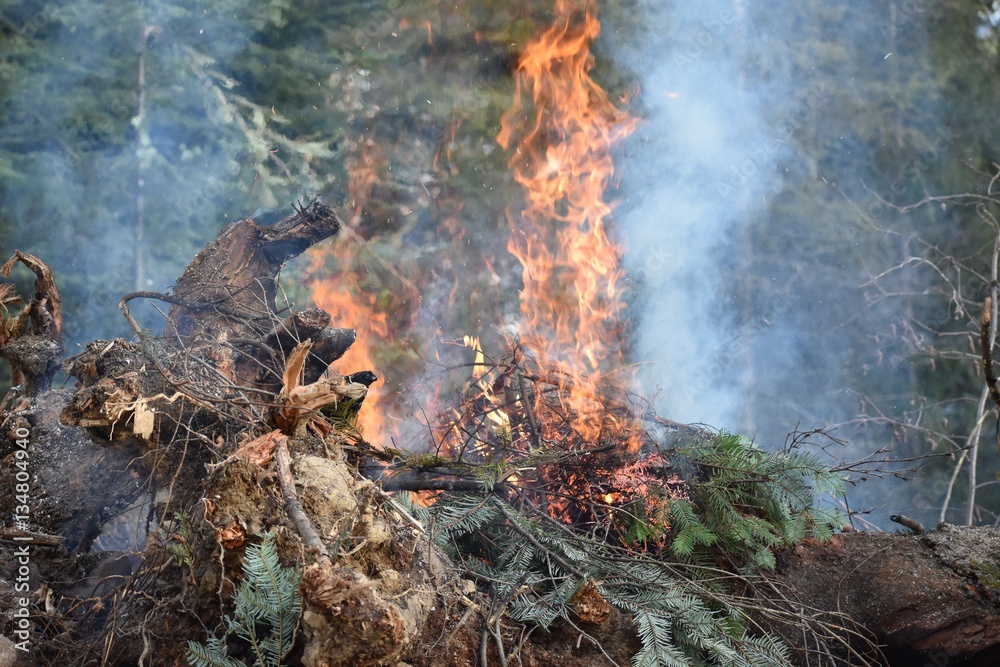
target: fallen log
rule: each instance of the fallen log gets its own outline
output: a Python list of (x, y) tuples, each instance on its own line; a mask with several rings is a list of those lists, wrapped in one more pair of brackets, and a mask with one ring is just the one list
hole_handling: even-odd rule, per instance
[[(896, 533), (842, 533), (825, 543), (806, 541), (780, 555), (777, 577), (786, 590), (792, 591), (796, 599), (816, 613), (846, 614), (875, 635), (890, 665), (936, 665), (957, 664), (987, 667), (1000, 664), (1000, 529), (993, 527), (967, 528), (944, 524), (923, 535)], [(803, 649), (803, 635), (798, 629), (785, 628), (782, 633), (792, 645)], [(822, 656), (812, 655), (812, 664), (818, 663)]]

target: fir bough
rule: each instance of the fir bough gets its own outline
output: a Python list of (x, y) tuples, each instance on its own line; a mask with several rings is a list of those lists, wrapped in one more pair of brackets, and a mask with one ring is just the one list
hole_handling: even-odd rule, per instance
[(707, 559), (711, 547), (753, 566), (769, 570), (775, 567), (773, 549), (794, 544), (807, 537), (825, 539), (844, 524), (844, 518), (835, 508), (816, 505), (815, 498), (826, 496), (841, 496), (844, 492), (843, 480), (831, 472), (813, 455), (805, 451), (767, 452), (733, 434), (722, 433), (693, 443), (678, 451), (678, 456), (687, 460), (694, 471), (689, 480), (689, 498), (673, 498), (667, 501), (663, 519), (671, 528), (671, 550), (674, 556), (685, 562), (696, 562)]
[[(792, 665), (788, 649), (778, 637), (751, 631), (749, 599), (730, 593), (727, 583), (733, 575), (717, 566), (719, 559), (730, 561), (747, 584), (775, 565), (773, 549), (811, 536), (823, 539), (844, 522), (837, 511), (816, 505), (817, 496), (843, 493), (842, 481), (811, 455), (801, 452), (766, 452), (736, 436), (721, 434), (692, 442), (670, 454), (688, 472), (688, 496), (667, 495), (667, 487), (650, 484), (648, 502), (622, 510), (633, 523), (623, 543), (610, 542), (596, 530), (585, 534), (549, 516), (542, 508), (517, 503), (515, 497), (488, 493), (445, 494), (429, 509), (416, 511), (433, 529), (435, 542), (487, 588), (495, 603), (514, 620), (548, 626), (558, 617), (571, 618), (574, 593), (587, 581), (594, 581), (604, 599), (631, 617), (643, 648), (632, 660), (636, 667), (712, 664), (739, 667)], [(643, 550), (642, 540), (650, 536), (662, 537), (666, 546), (655, 558)]]
[(301, 607), (299, 588), (301, 573), (298, 569), (284, 567), (279, 560), (273, 531), (265, 534), (262, 544), (248, 546), (243, 565), (244, 577), (234, 596), (236, 608), (233, 616), (226, 616), (226, 633), (223, 638), (209, 637), (205, 644), (193, 641), (188, 641), (188, 662), (195, 667), (246, 667), (246, 663), (230, 657), (226, 637), (233, 633), (246, 642), (255, 658), (254, 667), (279, 667), (283, 658), (291, 649)]

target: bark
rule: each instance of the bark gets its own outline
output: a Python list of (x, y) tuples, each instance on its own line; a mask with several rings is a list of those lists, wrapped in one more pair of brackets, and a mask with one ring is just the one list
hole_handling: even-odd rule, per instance
[[(1000, 663), (1000, 529), (995, 527), (965, 528), (943, 525), (924, 535), (892, 533), (843, 533), (824, 543), (806, 542), (782, 554), (777, 577), (806, 605), (831, 613), (843, 611), (876, 635), (892, 665), (954, 664), (992, 666)], [(793, 630), (784, 633), (794, 643), (801, 643), (801, 634)]]
[[(285, 262), (305, 251), (310, 246), (336, 234), (340, 228), (340, 221), (330, 208), (317, 201), (270, 226), (261, 226), (249, 218), (228, 224), (215, 241), (202, 250), (176, 283), (164, 335), (169, 342), (184, 346), (208, 344), (218, 348), (215, 366), (225, 376), (241, 384), (252, 384), (262, 379), (254, 373), (252, 364), (236, 365), (241, 356), (232, 348), (222, 349), (221, 345), (248, 339), (256, 341), (274, 331), (277, 321), (276, 310), (277, 276)], [(323, 360), (328, 364), (341, 349), (331, 349)], [(328, 336), (337, 337), (336, 332), (326, 332)]]
[(178, 338), (184, 342), (198, 336), (211, 341), (218, 341), (250, 334), (260, 334), (272, 327), (256, 332), (254, 325), (262, 321), (269, 325), (275, 314), (277, 275), (284, 263), (303, 252), (310, 246), (336, 234), (340, 228), (340, 221), (330, 208), (317, 201), (270, 226), (264, 227), (247, 218), (227, 225), (216, 240), (205, 248), (185, 270), (174, 288), (174, 296), (184, 300), (185, 305), (172, 305), (164, 334), (169, 339)]
[(316, 381), (332, 362), (340, 358), (346, 352), (356, 339), (356, 330), (330, 327), (330, 315), (321, 309), (312, 308), (296, 312), (284, 320), (263, 339), (264, 344), (287, 355), (300, 343), (308, 339), (314, 342), (304, 369), (304, 383), (308, 384)]

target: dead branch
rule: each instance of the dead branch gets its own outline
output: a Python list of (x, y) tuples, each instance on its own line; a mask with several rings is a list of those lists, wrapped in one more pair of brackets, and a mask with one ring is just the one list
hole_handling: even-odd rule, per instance
[(991, 344), (992, 314), (992, 298), (988, 296), (985, 300), (981, 328), (981, 350), (985, 379), (994, 403), (1000, 408), (1000, 388), (993, 364)]
[[(9, 320), (5, 317), (0, 318), (0, 355), (9, 361), (13, 386), (23, 384), (28, 395), (36, 395), (50, 387), (52, 378), (58, 369), (63, 352), (61, 298), (51, 271), (41, 260), (30, 254), (15, 251), (14, 255), (0, 268), (0, 274), (8, 278), (14, 265), (19, 261), (36, 274), (34, 295), (17, 317)], [(7, 287), (0, 295), (0, 305), (5, 306), (22, 300)]]
[[(457, 491), (480, 492), (484, 491), (483, 483), (479, 480), (468, 478), (440, 477), (440, 475), (413, 473), (408, 474), (398, 474), (380, 481), (379, 486), (385, 491)], [(492, 487), (493, 492), (501, 492), (509, 486), (504, 483), (500, 483)]]
[(278, 426), (288, 434), (293, 434), (301, 418), (328, 406), (336, 407), (343, 401), (361, 402), (367, 394), (367, 385), (355, 381), (351, 378), (332, 372), (326, 377), (309, 384), (302, 384), (303, 370), (313, 343), (308, 339), (295, 347), (288, 357), (283, 375), (283, 383), (281, 393), (282, 404), (274, 416)]
[[(984, 370), (984, 377), (992, 399), (995, 405), (1000, 409), (1000, 389), (994, 367), (992, 355), (992, 297), (985, 298), (981, 329), (981, 352)], [(1000, 432), (998, 432), (998, 449), (1000, 449)]]

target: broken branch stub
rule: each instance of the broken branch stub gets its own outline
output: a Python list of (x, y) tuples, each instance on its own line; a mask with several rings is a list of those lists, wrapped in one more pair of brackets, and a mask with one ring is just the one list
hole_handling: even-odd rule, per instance
[(332, 362), (340, 358), (356, 340), (356, 330), (330, 327), (331, 317), (327, 312), (317, 308), (309, 308), (292, 314), (279, 324), (263, 340), (265, 345), (280, 352), (285, 356), (300, 343), (311, 338), (313, 342), (312, 348), (303, 366), (303, 379), (306, 384), (316, 381)]
[(164, 332), (168, 340), (186, 342), (196, 338), (215, 343), (238, 337), (256, 337), (273, 330), (277, 276), (284, 263), (303, 252), (310, 246), (336, 234), (340, 228), (340, 221), (332, 209), (319, 202), (313, 202), (271, 226), (264, 227), (247, 218), (229, 224), (215, 241), (206, 246), (186, 269), (174, 288), (174, 295), (184, 300), (186, 305), (171, 305)]
[(302, 380), (304, 367), (312, 346), (312, 340), (306, 340), (295, 347), (288, 357), (283, 375), (283, 384), (281, 394), (281, 406), (274, 416), (276, 424), (286, 433), (293, 435), (301, 419), (328, 406), (336, 406), (345, 400), (361, 402), (367, 394), (367, 386), (335, 372), (331, 371), (324, 378), (308, 384), (303, 384)]

